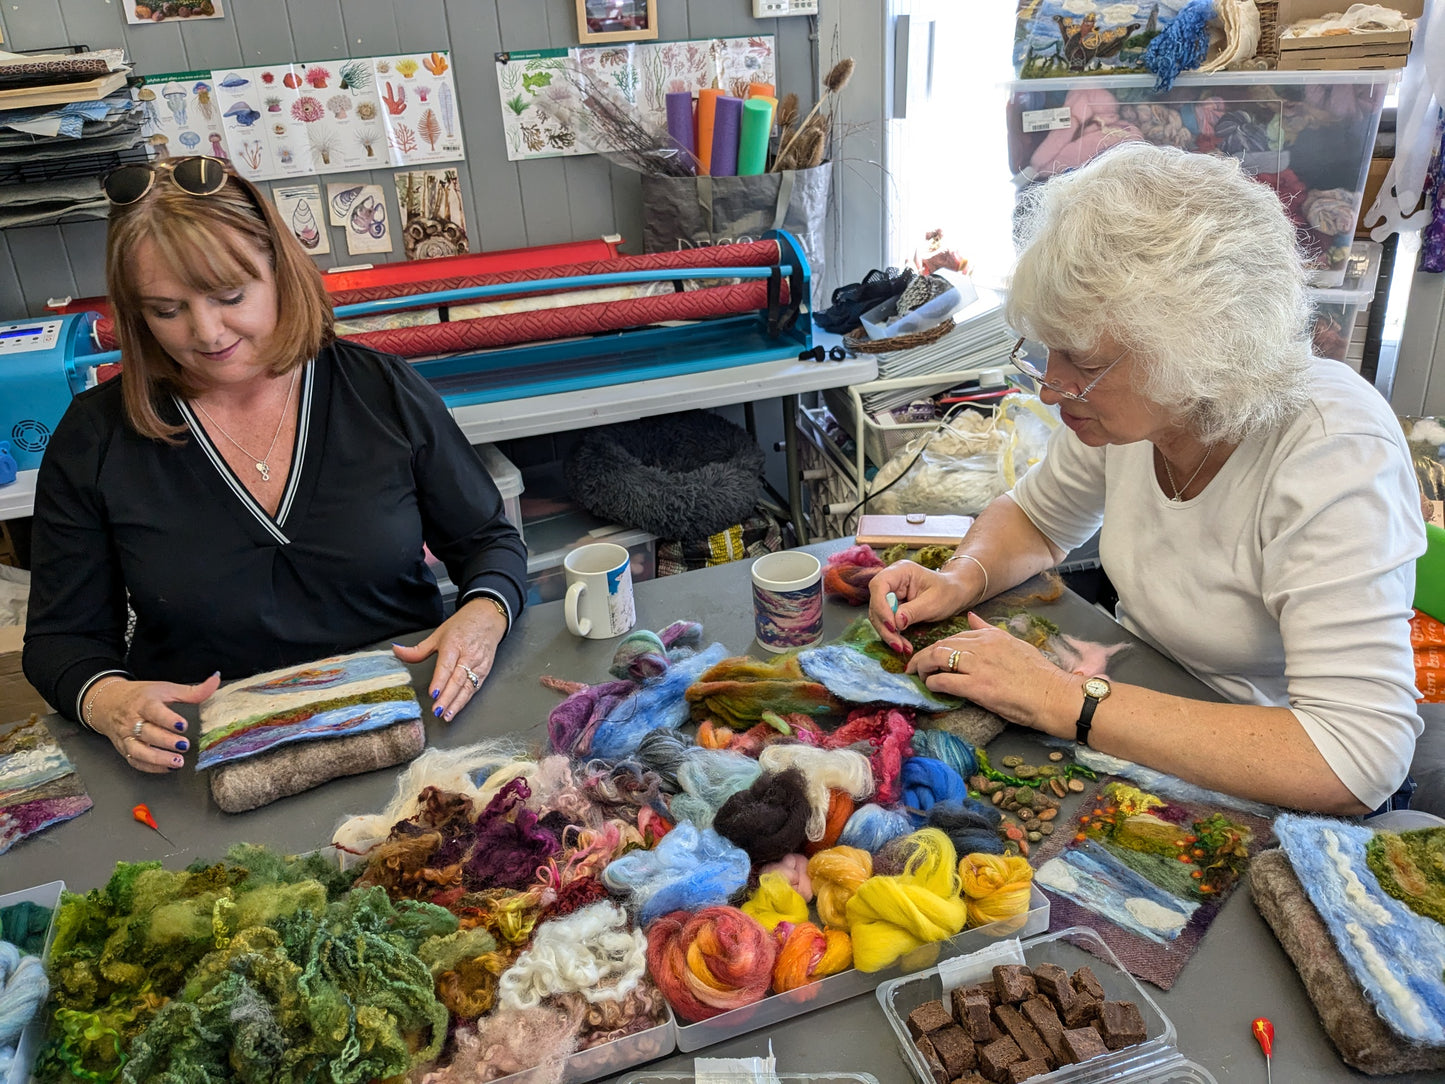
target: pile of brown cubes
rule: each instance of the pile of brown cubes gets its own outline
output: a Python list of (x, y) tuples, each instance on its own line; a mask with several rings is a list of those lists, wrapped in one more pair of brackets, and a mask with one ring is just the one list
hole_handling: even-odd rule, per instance
[(993, 981), (955, 989), (948, 994), (948, 1004), (937, 1000), (924, 1003), (907, 1015), (907, 1027), (936, 1084), (1011, 1084), (1144, 1041), (1147, 1031), (1136, 1003), (1110, 1000), (1089, 966), (1080, 967), (1072, 976), (1062, 967), (1047, 963), (1036, 966), (1006, 965), (993, 967)]

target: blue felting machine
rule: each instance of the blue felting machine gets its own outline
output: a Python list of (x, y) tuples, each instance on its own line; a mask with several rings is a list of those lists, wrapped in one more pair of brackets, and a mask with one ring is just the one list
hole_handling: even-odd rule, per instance
[[(765, 304), (743, 311), (674, 323), (665, 312), (643, 326), (546, 341), (421, 356), (389, 344), (382, 348), (404, 353), (453, 409), (793, 358), (812, 347), (810, 310), (811, 270), (797, 239), (781, 229), (764, 237), (777, 242), (778, 259), (769, 266), (717, 266), (717, 254), (733, 246), (714, 246), (708, 265), (626, 268), (627, 256), (615, 257), (605, 273), (512, 279), (338, 305), (334, 311), (339, 322), (409, 310), (437, 309), (441, 324), (452, 322), (450, 308), (461, 304), (644, 283), (671, 283), (679, 300), (691, 297), (683, 284), (706, 279), (765, 283)], [(20, 471), (37, 468), (50, 435), (72, 397), (96, 382), (97, 368), (120, 361), (120, 352), (104, 348), (105, 323), (92, 311), (0, 324), (0, 439), (10, 439)]]

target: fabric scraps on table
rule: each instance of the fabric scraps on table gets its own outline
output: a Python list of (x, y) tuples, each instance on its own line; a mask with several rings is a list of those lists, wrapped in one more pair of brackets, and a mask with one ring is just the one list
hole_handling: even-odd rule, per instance
[(1054, 897), (1050, 924), (1093, 926), (1130, 972), (1165, 990), (1171, 987), (1255, 854), (1273, 838), (1268, 820), (1237, 811), (1173, 800), (1115, 781), (1102, 785), (1082, 803), (1072, 820), (1049, 837), (1038, 854), (1037, 883)]
[(200, 707), (198, 771), (254, 755), (284, 744), (355, 734), (421, 718), (421, 711), (406, 666), (389, 651), (371, 651), (327, 658), (303, 666), (272, 671), (224, 685)]
[(17, 842), (50, 826), (73, 818), (89, 810), (93, 803), (67, 755), (36, 715), (27, 720), (0, 728), (0, 854), (5, 853)]
[[(1392, 1029), (1412, 1043), (1445, 1044), (1445, 928), (1417, 908), (1423, 902), (1431, 909), (1441, 907), (1445, 894), (1438, 871), (1428, 878), (1415, 864), (1416, 857), (1439, 850), (1445, 829), (1429, 829), (1399, 833), (1375, 833), (1363, 825), (1285, 813), (1276, 821), (1275, 830), (1292, 867), (1369, 1002)], [(1377, 868), (1387, 876), (1383, 883), (1374, 872)], [(1404, 903), (1396, 894), (1410, 897)]]

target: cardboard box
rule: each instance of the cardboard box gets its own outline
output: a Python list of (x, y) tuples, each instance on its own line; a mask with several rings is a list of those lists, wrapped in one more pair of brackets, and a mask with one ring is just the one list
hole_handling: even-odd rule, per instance
[[(1278, 42), (1282, 68), (1286, 52), (1293, 49), (1339, 48), (1366, 45), (1387, 45), (1404, 43), (1407, 51), (1411, 33), (1405, 31), (1377, 31), (1325, 37), (1291, 38), (1284, 36), (1285, 31), (1296, 22), (1342, 12), (1351, 5), (1341, 0), (1279, 0), (1277, 22), (1280, 36)], [(1389, 7), (1412, 19), (1418, 19), (1424, 13), (1424, 0), (1391, 0)]]
[(52, 709), (26, 680), (21, 669), (21, 653), (24, 631), (24, 626), (0, 626), (0, 723), (23, 720), (33, 713), (45, 714), (50, 713)]

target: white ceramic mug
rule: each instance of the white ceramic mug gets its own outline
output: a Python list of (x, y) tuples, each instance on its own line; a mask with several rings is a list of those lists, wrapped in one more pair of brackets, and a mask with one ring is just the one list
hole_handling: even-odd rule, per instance
[(581, 637), (603, 639), (618, 636), (630, 630), (636, 621), (630, 554), (624, 547), (613, 543), (594, 543), (581, 546), (569, 552), (564, 561), (565, 578), (568, 585), (564, 600), (564, 614), (568, 630)]
[(777, 653), (814, 644), (822, 638), (823, 608), (821, 563), (814, 555), (792, 550), (768, 554), (756, 559), (751, 569), (756, 639), (765, 650)]

